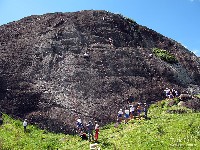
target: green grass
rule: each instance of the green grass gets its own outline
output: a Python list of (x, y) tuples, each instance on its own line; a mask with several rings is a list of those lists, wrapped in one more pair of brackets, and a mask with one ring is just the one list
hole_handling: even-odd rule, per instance
[[(156, 104), (153, 104), (149, 110), (149, 117), (152, 119), (146, 120), (143, 119), (139, 120), (132, 120), (127, 124), (120, 124), (116, 129), (113, 124), (105, 126), (100, 129), (99, 142), (101, 149), (106, 150), (148, 150), (152, 149), (159, 150), (170, 150), (168, 149), (177, 150), (196, 150), (200, 149), (200, 113), (195, 113), (188, 109), (184, 108), (180, 108), (177, 106), (167, 107), (168, 100), (164, 100)], [(62, 150), (88, 150), (90, 142), (86, 141), (82, 141), (78, 136), (74, 136), (61, 134), (57, 134), (49, 133), (36, 127), (28, 125), (29, 133), (24, 133), (23, 131), (22, 122), (18, 120), (14, 120), (10, 117), (4, 114), (4, 124), (0, 128), (0, 150), (21, 150), (25, 149), (28, 150), (53, 150), (57, 149)], [(167, 113), (167, 110), (178, 110), (183, 109), (185, 110), (183, 114), (173, 114)]]
[(0, 141), (0, 150), (50, 150), (61, 149), (65, 150), (78, 149), (83, 149), (81, 148), (87, 149), (88, 145), (87, 141), (83, 141), (77, 136), (66, 135), (62, 134), (58, 134), (48, 133), (47, 131), (38, 129), (37, 127), (30, 125), (27, 127), (28, 131), (27, 133), (24, 133), (22, 123), (21, 121), (12, 119), (12, 118), (7, 115), (3, 114), (4, 123), (0, 128), (0, 134), (1, 132)]

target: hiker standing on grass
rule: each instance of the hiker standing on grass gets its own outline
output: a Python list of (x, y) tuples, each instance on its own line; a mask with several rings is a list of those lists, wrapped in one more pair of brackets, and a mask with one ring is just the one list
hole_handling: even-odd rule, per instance
[(120, 123), (118, 118), (117, 116), (117, 121), (114, 125), (115, 129), (116, 128), (118, 127)]
[(172, 91), (170, 89), (169, 97), (167, 98), (171, 99), (174, 98)]
[(94, 126), (92, 122), (90, 120), (87, 125), (86, 124), (88, 135), (88, 140), (91, 141), (91, 137), (93, 141), (94, 139), (93, 132)]
[(3, 116), (2, 112), (0, 112), (0, 125), (4, 124), (3, 123), (3, 119), (2, 116)]
[(129, 115), (129, 110), (125, 110), (124, 119), (125, 117), (124, 123), (127, 124), (128, 123)]
[(130, 111), (130, 119), (134, 119), (133, 118), (135, 110), (135, 107), (132, 105), (131, 104)]
[(170, 90), (171, 89), (167, 88), (163, 91), (165, 91), (166, 98), (168, 98), (170, 94)]
[(178, 91), (176, 89), (175, 93), (175, 97), (178, 97), (179, 95)]
[(83, 126), (82, 121), (79, 117), (79, 120), (78, 118), (76, 123), (77, 127), (77, 131), (79, 135), (80, 134), (84, 127)]
[(118, 119), (119, 123), (121, 123), (123, 115), (123, 112), (121, 108), (118, 113)]
[(99, 141), (98, 140), (99, 130), (99, 126), (96, 120), (95, 123), (95, 134), (94, 139), (95, 137), (95, 142)]
[(26, 129), (28, 124), (27, 121), (27, 119), (25, 119), (23, 123), (24, 131), (24, 133), (28, 130)]
[(140, 119), (141, 109), (141, 103), (138, 103), (137, 110), (137, 114), (139, 119)]
[(146, 103), (144, 103), (144, 110), (143, 108), (144, 112), (144, 116), (146, 120), (147, 118), (148, 107)]

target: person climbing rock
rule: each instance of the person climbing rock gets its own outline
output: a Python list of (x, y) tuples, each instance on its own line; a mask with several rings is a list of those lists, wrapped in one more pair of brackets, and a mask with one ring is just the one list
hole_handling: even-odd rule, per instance
[(129, 96), (128, 97), (127, 102), (129, 105), (133, 105), (132, 104), (134, 101), (134, 97), (135, 96), (131, 95)]
[(84, 58), (89, 58), (89, 55), (86, 51), (83, 55)]
[(111, 38), (107, 39), (109, 40), (109, 44), (113, 46), (113, 39)]

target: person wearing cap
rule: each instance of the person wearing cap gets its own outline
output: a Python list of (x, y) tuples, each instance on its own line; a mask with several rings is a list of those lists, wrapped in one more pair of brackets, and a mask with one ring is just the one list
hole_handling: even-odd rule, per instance
[(94, 139), (93, 133), (94, 127), (94, 126), (92, 122), (90, 120), (87, 125), (86, 124), (88, 135), (88, 140), (91, 141), (91, 137), (93, 141)]
[(24, 131), (25, 133), (27, 129), (26, 129), (28, 124), (27, 121), (27, 120), (26, 118), (23, 122)]
[(98, 140), (99, 130), (99, 126), (96, 120), (95, 123), (95, 134), (94, 139), (95, 137), (95, 142), (99, 141)]

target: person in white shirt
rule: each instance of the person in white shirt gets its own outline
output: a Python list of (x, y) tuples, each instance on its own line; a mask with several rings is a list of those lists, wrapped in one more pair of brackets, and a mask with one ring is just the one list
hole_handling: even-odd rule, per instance
[(26, 128), (28, 124), (27, 121), (27, 119), (25, 119), (23, 123), (24, 131), (25, 132), (26, 132)]
[(129, 110), (125, 110), (124, 118), (125, 118), (124, 122), (125, 124), (128, 123), (129, 115), (130, 111), (129, 113)]
[(135, 107), (132, 105), (131, 104), (130, 111), (130, 117), (132, 120), (135, 112)]
[(164, 90), (167, 98), (169, 97), (170, 93), (170, 89), (168, 88), (167, 88)]
[(118, 113), (118, 117), (119, 123), (121, 123), (123, 115), (123, 112), (121, 108)]

